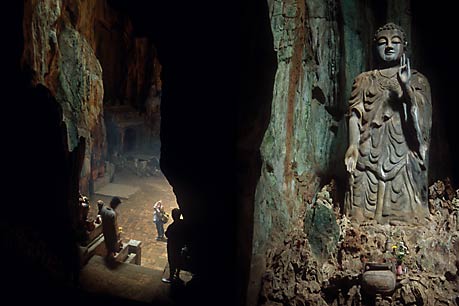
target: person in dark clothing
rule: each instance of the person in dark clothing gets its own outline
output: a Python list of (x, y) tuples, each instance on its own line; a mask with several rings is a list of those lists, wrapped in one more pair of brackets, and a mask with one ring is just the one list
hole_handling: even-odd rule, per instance
[(175, 281), (180, 281), (179, 275), (182, 264), (182, 260), (181, 251), (185, 244), (185, 238), (184, 223), (181, 218), (181, 213), (180, 209), (174, 208), (171, 213), (173, 221), (168, 227), (165, 233), (167, 240), (167, 249), (169, 268), (169, 278), (163, 278), (162, 281), (168, 283)]
[(121, 200), (117, 197), (113, 197), (110, 203), (110, 207), (106, 206), (103, 206), (100, 211), (102, 222), (102, 226), (105, 244), (107, 250), (107, 254), (106, 258), (109, 263), (115, 262), (115, 253), (119, 252), (121, 245), (119, 229), (117, 223), (117, 219), (118, 215), (115, 209), (121, 204)]

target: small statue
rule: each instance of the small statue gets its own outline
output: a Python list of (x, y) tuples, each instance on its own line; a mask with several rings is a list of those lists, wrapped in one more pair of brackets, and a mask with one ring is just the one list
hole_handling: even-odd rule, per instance
[(78, 210), (78, 214), (79, 218), (78, 223), (78, 229), (77, 231), (81, 242), (85, 242), (88, 238), (89, 236), (89, 232), (91, 232), (95, 227), (93, 223), (89, 218), (89, 214), (90, 206), (89, 198), (83, 195), (79, 194), (79, 198), (78, 199), (79, 203)]
[(87, 197), (80, 194), (79, 199), (79, 208), (80, 222), (84, 223), (88, 218), (89, 211), (90, 207), (89, 199)]
[(392, 240), (390, 236), (388, 237), (387, 238), (385, 243), (384, 252), (390, 252), (392, 243)]
[(316, 202), (318, 204), (320, 204), (326, 206), (326, 207), (331, 209), (333, 206), (333, 200), (330, 195), (327, 185), (325, 185), (317, 195)]
[(105, 204), (102, 200), (98, 200), (97, 203), (98, 209), (98, 213), (96, 217), (95, 222), (97, 224), (101, 224), (102, 221), (101, 216), (101, 211)]
[(424, 220), (428, 213), (428, 188), (427, 184), (428, 150), (430, 142), (431, 116), (431, 101), (430, 88), (427, 78), (410, 67), (410, 62), (405, 53), (407, 44), (404, 30), (392, 23), (388, 23), (377, 30), (374, 39), (380, 60), (380, 69), (364, 72), (355, 78), (349, 104), (349, 146), (345, 155), (345, 163), (349, 176), (349, 190), (346, 197), (346, 214), (360, 222), (373, 218), (380, 223), (399, 221), (416, 223)]

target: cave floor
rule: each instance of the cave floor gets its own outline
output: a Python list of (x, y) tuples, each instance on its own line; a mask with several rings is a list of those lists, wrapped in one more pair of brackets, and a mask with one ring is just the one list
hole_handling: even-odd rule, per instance
[[(95, 254), (82, 269), (80, 277), (80, 287), (86, 292), (125, 299), (131, 301), (159, 305), (176, 305), (183, 293), (178, 287), (163, 283), (161, 279), (169, 276), (168, 269), (166, 242), (156, 241), (156, 227), (152, 221), (153, 215), (153, 206), (156, 201), (161, 199), (168, 214), (173, 208), (178, 207), (175, 196), (167, 180), (160, 172), (156, 176), (144, 177), (139, 176), (127, 169), (122, 169), (115, 174), (114, 185), (126, 186), (138, 189), (127, 198), (122, 198), (122, 204), (117, 208), (118, 214), (118, 226), (122, 227), (122, 239), (125, 244), (131, 239), (141, 241), (141, 265), (121, 263), (114, 268), (108, 268), (103, 258)], [(97, 212), (97, 200), (103, 200), (107, 205), (110, 201), (112, 196), (108, 195), (93, 194), (90, 198), (91, 208), (89, 216), (93, 219)], [(185, 283), (191, 280), (191, 274), (186, 271), (182, 271), (180, 276)], [(165, 230), (172, 221), (165, 224)]]
[(185, 283), (191, 279), (191, 275), (187, 272), (181, 275), (184, 282), (182, 286), (166, 284), (161, 281), (162, 277), (167, 276), (167, 271), (165, 274), (157, 270), (152, 269), (137, 265), (125, 263), (119, 263), (116, 267), (108, 268), (103, 257), (95, 255), (89, 261), (82, 270), (80, 276), (80, 288), (89, 293), (123, 299), (122, 300), (157, 305), (178, 305), (184, 295)]
[[(133, 194), (127, 199), (122, 199), (122, 204), (116, 209), (119, 213), (118, 220), (118, 226), (123, 228), (121, 236), (124, 243), (127, 243), (130, 239), (142, 241), (141, 266), (155, 270), (162, 274), (167, 264), (167, 257), (166, 242), (156, 241), (156, 227), (152, 221), (153, 215), (153, 205), (156, 201), (161, 199), (168, 214), (173, 208), (178, 207), (175, 196), (167, 180), (160, 172), (157, 176), (143, 177), (138, 176), (127, 169), (121, 169), (115, 176), (113, 183), (120, 184), (128, 186), (137, 187), (138, 191)], [(89, 197), (91, 205), (89, 216), (94, 218), (97, 213), (97, 200), (102, 200), (108, 205), (112, 196), (98, 195), (96, 194)], [(163, 227), (166, 228), (173, 221), (171, 220)]]

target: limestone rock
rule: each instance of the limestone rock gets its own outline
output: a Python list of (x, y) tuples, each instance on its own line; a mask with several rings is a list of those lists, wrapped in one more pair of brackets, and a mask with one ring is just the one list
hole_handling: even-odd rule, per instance
[[(459, 294), (459, 231), (449, 226), (450, 216), (448, 210), (440, 210), (427, 225), (383, 225), (372, 222), (360, 224), (342, 220), (346, 216), (338, 216), (338, 222), (343, 228), (334, 253), (324, 263), (323, 254), (314, 253), (313, 243), (309, 240), (312, 236), (303, 231), (295, 230), (289, 232), (284, 242), (270, 249), (268, 253), (267, 268), (268, 273), (262, 280), (262, 290), (259, 301), (274, 301), (287, 305), (369, 305), (435, 305), (439, 302), (445, 305), (457, 305)], [(361, 276), (365, 262), (388, 263), (395, 265), (398, 258), (391, 248), (399, 242), (403, 242), (407, 248), (406, 254), (403, 258), (402, 265), (406, 268), (404, 273), (398, 276), (394, 292), (386, 296), (373, 296), (361, 289)], [(445, 199), (446, 207), (452, 207), (452, 200)], [(430, 191), (435, 192), (440, 189), (431, 186)], [(442, 186), (437, 182), (434, 186)], [(320, 241), (326, 245), (328, 241)]]
[[(107, 152), (107, 140), (104, 114), (107, 104), (124, 102), (139, 105), (146, 99), (153, 82), (160, 89), (159, 71), (161, 66), (156, 58), (155, 49), (151, 42), (143, 38), (134, 38), (132, 25), (128, 18), (112, 9), (105, 0), (92, 1), (33, 0), (24, 2), (23, 32), (24, 36), (24, 48), (21, 60), (22, 68), (31, 73), (31, 86), (45, 86), (61, 107), (67, 134), (68, 151), (72, 151), (80, 144), (80, 137), (85, 143), (85, 152), (80, 183), (81, 192), (89, 193), (89, 184), (105, 174), (105, 164), (108, 159)], [(142, 106), (138, 111), (143, 112)]]
[(328, 191), (319, 192), (317, 200), (314, 206), (306, 210), (305, 225), (305, 231), (307, 234), (312, 250), (317, 257), (327, 260), (331, 254), (335, 253), (337, 246), (340, 232), (332, 206), (332, 201), (330, 198)]

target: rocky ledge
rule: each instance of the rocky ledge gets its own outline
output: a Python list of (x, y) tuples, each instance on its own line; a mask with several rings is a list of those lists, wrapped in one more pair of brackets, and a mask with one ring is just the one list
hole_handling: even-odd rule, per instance
[[(409, 225), (405, 224), (388, 224), (382, 225), (372, 221), (361, 224), (355, 223), (340, 213), (339, 205), (334, 204), (334, 183), (327, 185), (318, 194), (312, 205), (308, 204), (305, 210), (305, 224), (290, 232), (282, 244), (268, 249), (266, 271), (263, 277), (259, 301), (259, 305), (459, 305), (459, 189), (455, 191), (447, 179), (434, 183), (429, 189), (429, 207), (431, 214), (426, 224)], [(362, 284), (365, 263), (384, 263), (392, 267), (396, 287), (388, 293), (369, 292)]]

